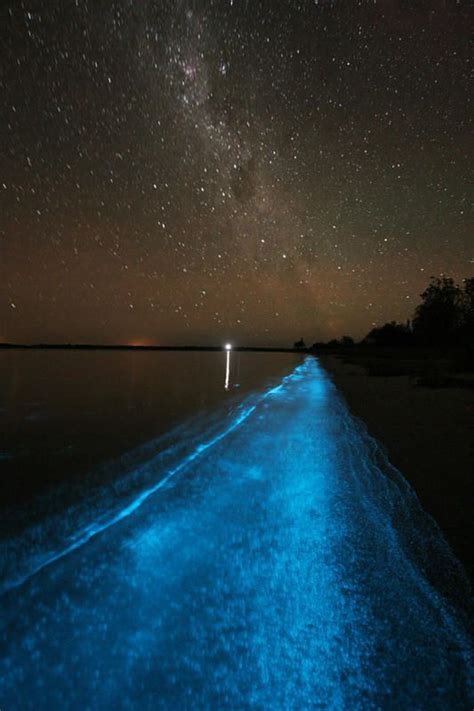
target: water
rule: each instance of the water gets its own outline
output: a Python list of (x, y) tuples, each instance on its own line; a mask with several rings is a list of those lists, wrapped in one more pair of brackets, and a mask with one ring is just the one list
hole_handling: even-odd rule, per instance
[[(434, 522), (424, 513), (409, 486), (349, 412), (322, 368), (311, 357), (278, 383), (241, 396), (234, 406), (180, 425), (180, 443), (161, 439), (168, 446), (141, 452), (139, 464), (116, 469), (116, 479), (124, 479), (116, 496), (107, 496), (104, 482), (100, 494), (36, 526), (36, 550), (21, 545), (26, 533), (3, 546), (1, 555), (20, 562), (21, 580), (15, 565), (6, 566), (2, 599), (2, 660), (0, 707), (28, 709), (309, 709), (463, 709), (472, 707), (471, 645), (466, 621), (467, 581)], [(45, 529), (54, 541), (46, 551)]]
[(228, 413), (249, 392), (261, 389), (290, 371), (302, 358), (294, 354), (232, 353), (229, 386), (225, 390), (226, 354), (210, 352), (5, 351), (0, 351), (0, 499), (2, 503), (0, 534), (10, 535), (22, 526), (89, 495), (92, 488), (117, 479), (117, 458), (133, 450), (140, 459), (139, 445), (145, 445), (144, 457), (149, 459), (151, 447), (161, 448), (160, 436), (192, 417), (201, 420), (218, 407)]

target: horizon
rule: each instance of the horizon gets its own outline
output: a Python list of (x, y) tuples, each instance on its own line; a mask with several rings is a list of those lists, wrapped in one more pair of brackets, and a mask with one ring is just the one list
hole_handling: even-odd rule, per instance
[[(279, 350), (298, 350), (295, 340), (292, 347), (277, 340), (252, 343), (241, 341), (239, 346), (232, 335), (228, 334), (217, 345), (215, 337), (204, 338), (198, 342), (180, 339), (176, 342), (159, 343), (151, 338), (136, 338), (113, 342), (105, 340), (99, 341), (65, 339), (61, 340), (52, 340), (40, 338), (28, 341), (10, 340), (0, 337), (0, 347), (10, 346), (25, 347), (67, 347), (160, 349), (202, 349), (219, 350), (228, 348), (225, 344), (233, 344), (230, 349)], [(432, 276), (429, 283), (420, 295), (420, 301), (414, 308), (409, 317), (404, 320), (388, 319), (377, 324), (373, 322), (369, 331), (359, 338), (355, 338), (349, 333), (326, 339), (298, 338), (304, 341), (304, 349), (317, 345), (324, 345), (334, 342), (341, 342), (348, 338), (354, 344), (362, 344), (375, 331), (394, 325), (398, 328), (405, 328), (413, 333), (413, 324), (417, 317), (418, 309), (427, 307), (426, 296), (430, 290), (434, 289), (441, 301), (437, 302), (441, 306), (444, 297), (451, 300), (453, 310), (451, 318), (453, 319), (452, 326), (456, 329), (465, 317), (462, 313), (463, 308), (471, 309), (471, 291), (474, 277), (465, 277), (458, 283), (451, 277), (441, 274), (441, 278)], [(429, 317), (432, 321), (430, 338), (434, 338), (436, 333), (435, 323), (442, 315), (434, 302), (434, 313)], [(423, 342), (423, 336), (416, 335), (420, 344)], [(445, 297), (442, 290), (447, 287), (448, 292)], [(465, 307), (461, 305), (466, 298)], [(451, 289), (455, 289), (455, 294), (451, 293)], [(446, 340), (447, 332), (442, 337)], [(461, 336), (461, 340), (465, 340), (465, 336)], [(468, 322), (472, 316), (467, 316)], [(452, 339), (452, 333), (448, 340)]]
[(181, 344), (164, 344), (150, 343), (146, 344), (116, 343), (70, 342), (69, 341), (59, 342), (33, 342), (27, 343), (0, 341), (0, 347), (34, 348), (60, 348), (123, 349), (154, 350), (152, 349), (175, 350), (180, 350), (193, 349), (198, 350), (225, 351), (259, 350), (266, 351), (272, 350), (287, 351), (304, 351), (308, 346), (299, 348), (282, 345), (272, 346), (240, 344), (235, 344), (229, 349), (226, 344), (199, 344), (193, 343)]

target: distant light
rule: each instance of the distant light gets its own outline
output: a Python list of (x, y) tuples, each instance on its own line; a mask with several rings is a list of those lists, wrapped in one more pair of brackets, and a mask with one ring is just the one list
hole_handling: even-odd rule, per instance
[(225, 350), (230, 351), (232, 349), (232, 345), (228, 343), (225, 346)]

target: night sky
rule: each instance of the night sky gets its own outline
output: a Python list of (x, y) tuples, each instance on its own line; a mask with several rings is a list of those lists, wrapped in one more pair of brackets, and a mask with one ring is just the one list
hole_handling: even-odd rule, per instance
[(468, 82), (470, 71), (468, 4), (462, 1), (248, 0), (30, 0), (2, 1), (0, 15), (0, 136), (0, 340), (16, 341), (186, 344), (215, 343), (290, 345), (302, 335), (308, 343), (347, 334), (359, 338), (377, 323), (410, 317), (431, 275), (447, 274), (459, 280), (473, 273), (473, 244), (469, 227), (470, 113)]

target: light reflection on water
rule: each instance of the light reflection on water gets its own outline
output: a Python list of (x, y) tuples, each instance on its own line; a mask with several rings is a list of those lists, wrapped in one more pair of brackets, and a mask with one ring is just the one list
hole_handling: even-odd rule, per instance
[(230, 351), (230, 347), (226, 347), (226, 360), (225, 381), (224, 386), (225, 390), (229, 390), (230, 384), (230, 358), (231, 354)]
[(205, 416), (217, 407), (232, 408), (247, 393), (260, 390), (290, 371), (302, 358), (292, 354), (232, 352), (232, 365), (227, 391), (221, 386), (226, 374), (227, 352), (208, 352), (0, 351), (0, 501), (0, 537), (11, 534), (30, 522), (87, 496), (90, 490), (115, 479), (114, 469), (105, 464), (142, 445), (147, 446), (190, 418)]

